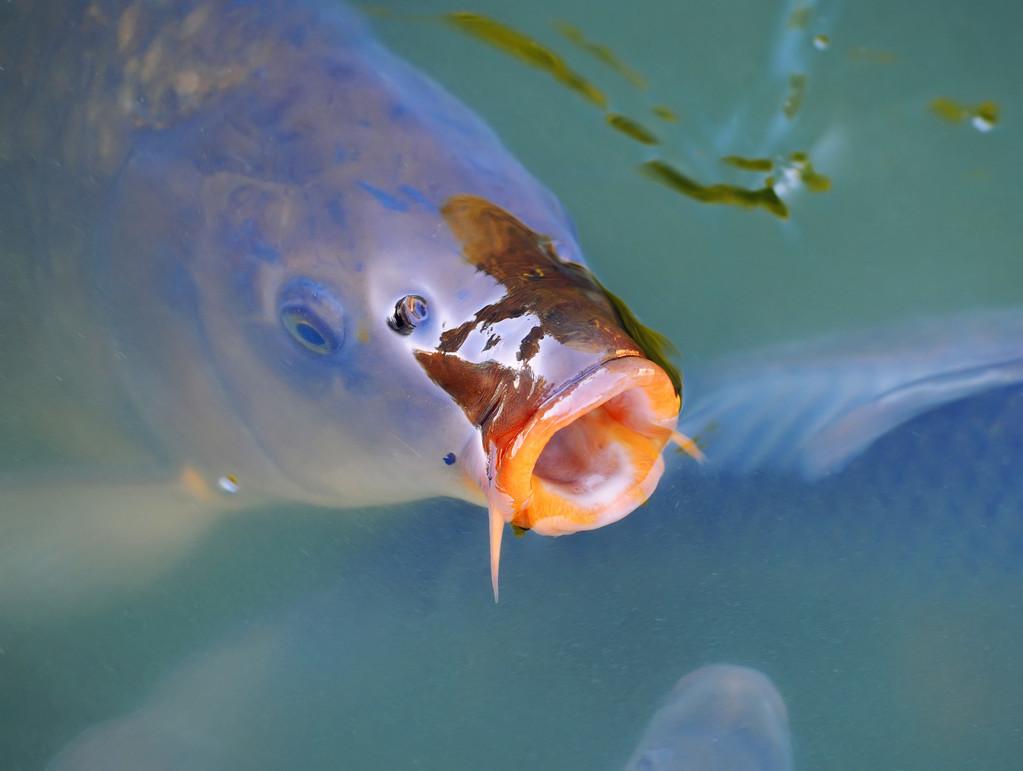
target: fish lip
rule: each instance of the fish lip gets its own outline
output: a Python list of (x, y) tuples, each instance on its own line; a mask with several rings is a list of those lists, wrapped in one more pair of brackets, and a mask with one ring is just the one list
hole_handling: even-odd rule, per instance
[[(610, 357), (583, 370), (544, 399), (526, 422), (503, 447), (490, 447), (490, 504), (504, 520), (546, 535), (559, 535), (601, 527), (623, 518), (649, 497), (663, 473), (662, 449), (670, 440), (677, 421), (681, 401), (663, 368), (644, 357), (630, 352)], [(619, 490), (603, 505), (598, 489), (586, 509), (575, 509), (570, 496), (560, 497), (552, 491), (560, 486), (534, 474), (541, 456), (554, 435), (620, 397), (624, 400), (615, 410), (616, 426), (630, 438), (624, 443), (615, 443), (615, 449), (629, 453), (622, 471), (613, 472)], [(552, 505), (564, 515), (550, 513)]]
[[(545, 397), (535, 410), (534, 415), (544, 410), (552, 403), (564, 397), (566, 393), (573, 389), (582, 381), (598, 370), (602, 369), (612, 362), (628, 358), (635, 358), (646, 359), (640, 354), (631, 352), (615, 355), (586, 367), (560, 385), (551, 393)], [(486, 433), (490, 419), (498, 412), (501, 404), (501, 398), (496, 396), (483, 412), (478, 424), (481, 432)]]
[(551, 394), (546, 397), (537, 408), (537, 413), (545, 409), (548, 405), (562, 397), (568, 392), (573, 389), (581, 382), (597, 371), (606, 367), (613, 362), (633, 358), (646, 360), (641, 354), (629, 352), (615, 355), (585, 368), (561, 385)]

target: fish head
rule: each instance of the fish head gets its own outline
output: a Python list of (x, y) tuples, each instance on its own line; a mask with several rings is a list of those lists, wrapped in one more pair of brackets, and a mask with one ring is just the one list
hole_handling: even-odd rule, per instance
[[(244, 431), (290, 483), (289, 494), (332, 505), (395, 502), (443, 494), (487, 504), (495, 525), (508, 523), (549, 536), (598, 528), (626, 516), (652, 493), (664, 469), (661, 451), (672, 436), (681, 402), (681, 384), (625, 329), (621, 307), (581, 263), (560, 257), (557, 244), (487, 199), (470, 195), (449, 195), (440, 207), (396, 213), (381, 205), (334, 216), (335, 188), (288, 184), (225, 171), (158, 174), (159, 167), (128, 174), (130, 184), (118, 222), (118, 254), (150, 253), (149, 259), (121, 263), (117, 276), (133, 288), (153, 279), (140, 264), (156, 261), (164, 308), (178, 320), (149, 318), (147, 328), (161, 327), (167, 335), (158, 348), (182, 359), (161, 369), (180, 373), (179, 392), (194, 388), (195, 364), (184, 357), (202, 352), (205, 375)], [(196, 415), (188, 431), (218, 433), (207, 442), (229, 455), (217, 428), (222, 415)], [(137, 317), (161, 305), (134, 294), (135, 317), (120, 326), (138, 327)], [(189, 340), (172, 341), (182, 316), (188, 318)]]
[(117, 360), (150, 425), (193, 466), (218, 468), (235, 475), (243, 492), (336, 507), (399, 503), (433, 496), (480, 497), (454, 462), (473, 430), (451, 399), (432, 384), (412, 351), (435, 343), (442, 325), (440, 287), (446, 284), (445, 264), (460, 261), (454, 244), (436, 244), (437, 213), (408, 216), (407, 223), (391, 212), (340, 210), (343, 184), (302, 185), (248, 169), (204, 168), (178, 160), (200, 154), (171, 147), (136, 153), (122, 173), (109, 232), (101, 251), (107, 262), (105, 299), (123, 356)]
[[(305, 68), (301, 90), (272, 81), (281, 66), (262, 73), (260, 87), (239, 89), (191, 123), (140, 141), (121, 174), (119, 205), (107, 254), (116, 264), (106, 273), (124, 289), (116, 299), (120, 332), (161, 329), (159, 345), (140, 339), (133, 352), (134, 369), (172, 373), (172, 382), (162, 384), (169, 403), (194, 405), (161, 421), (229, 461), (242, 445), (259, 450), (283, 495), (335, 506), (390, 503), (445, 494), (477, 501), (490, 508), (493, 546), (504, 523), (552, 536), (601, 527), (626, 515), (650, 496), (664, 468), (660, 452), (672, 436), (680, 406), (681, 382), (669, 365), (640, 343), (629, 315), (582, 264), (552, 197), (497, 148), (492, 134), (467, 118), (462, 139), (480, 150), (453, 157), (444, 142), (451, 125), (424, 127), (386, 100), (385, 89), (327, 83), (345, 67)], [(164, 356), (158, 366), (137, 366), (144, 356)], [(382, 125), (358, 116), (393, 116)], [(429, 87), (414, 79), (408, 93)], [(428, 103), (414, 114), (433, 115)]]

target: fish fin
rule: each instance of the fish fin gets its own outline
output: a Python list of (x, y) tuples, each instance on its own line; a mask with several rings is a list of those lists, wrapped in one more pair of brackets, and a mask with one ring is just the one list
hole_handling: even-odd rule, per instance
[(227, 507), (225, 497), (201, 481), (194, 470), (185, 470), (180, 476), (141, 480), (112, 481), (75, 477), (0, 477), (0, 615), (27, 614), (36, 617), (60, 617), (104, 604), (142, 587), (171, 568)]
[(65, 746), (46, 766), (47, 771), (92, 771), (137, 768), (187, 768), (191, 771), (211, 771), (231, 766), (231, 748), (243, 740), (245, 707), (266, 683), (281, 635), (279, 629), (257, 623), (254, 628), (247, 627), (243, 636), (225, 641), (185, 659), (150, 688), (141, 705), (132, 711), (87, 727)]
[(490, 568), (493, 593), (495, 603), (499, 602), (499, 565), (502, 540), (505, 523), (504, 519), (494, 506), (489, 507), (490, 555)]
[(1023, 309), (967, 314), (779, 347), (725, 364), (703, 382), (691, 379), (692, 408), (684, 417), (681, 428), (690, 434), (710, 437), (701, 440), (711, 457), (708, 466), (739, 473), (763, 469), (799, 474), (811, 481), (842, 469), (880, 437), (916, 416), (949, 403), (1002, 386), (1023, 383)]
[(672, 431), (671, 441), (677, 445), (679, 451), (688, 455), (702, 465), (706, 461), (706, 457), (695, 440), (679, 431)]

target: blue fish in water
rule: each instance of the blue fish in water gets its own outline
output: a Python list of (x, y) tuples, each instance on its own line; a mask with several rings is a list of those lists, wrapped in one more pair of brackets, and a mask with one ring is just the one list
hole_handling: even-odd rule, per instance
[(792, 771), (792, 749), (785, 703), (775, 687), (764, 674), (746, 667), (719, 664), (706, 666), (688, 674), (679, 681), (651, 720), (626, 767), (626, 771)]
[[(59, 2), (15, 4), (0, 39), (5, 55), (3, 111), (0, 158), (20, 229), (3, 248), (19, 263), (20, 297), (46, 312), (13, 314), (26, 339), (19, 374), (26, 433), (47, 422), (61, 440), (76, 432), (52, 419), (59, 400), (105, 427), (124, 425), (134, 442), (118, 482), (87, 475), (59, 484), (45, 474), (4, 480), (0, 528), (1, 604), (75, 603), (88, 591), (100, 594), (162, 569), (223, 512), (285, 501), (348, 508), (446, 496), (479, 502), (490, 511), (491, 569), (495, 598), (501, 538), (506, 524), (552, 536), (596, 528), (624, 517), (651, 495), (663, 471), (662, 449), (672, 438), (682, 397), (679, 374), (635, 333), (639, 322), (588, 272), (566, 215), (556, 199), (507, 152), (490, 129), (439, 86), (382, 47), (351, 10), (333, 3), (97, 2), (69, 6)], [(84, 432), (87, 456), (103, 456), (103, 435)]]

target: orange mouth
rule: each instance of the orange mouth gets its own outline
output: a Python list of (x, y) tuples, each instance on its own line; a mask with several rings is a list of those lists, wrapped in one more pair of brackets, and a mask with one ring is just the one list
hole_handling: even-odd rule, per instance
[(658, 365), (639, 357), (624, 357), (606, 362), (545, 401), (512, 440), (491, 450), (492, 481), (488, 496), (491, 522), (491, 569), (496, 599), (500, 544), (505, 522), (546, 535), (562, 535), (601, 527), (625, 517), (651, 495), (663, 472), (662, 448), (672, 439), (681, 401), (666, 373)]

